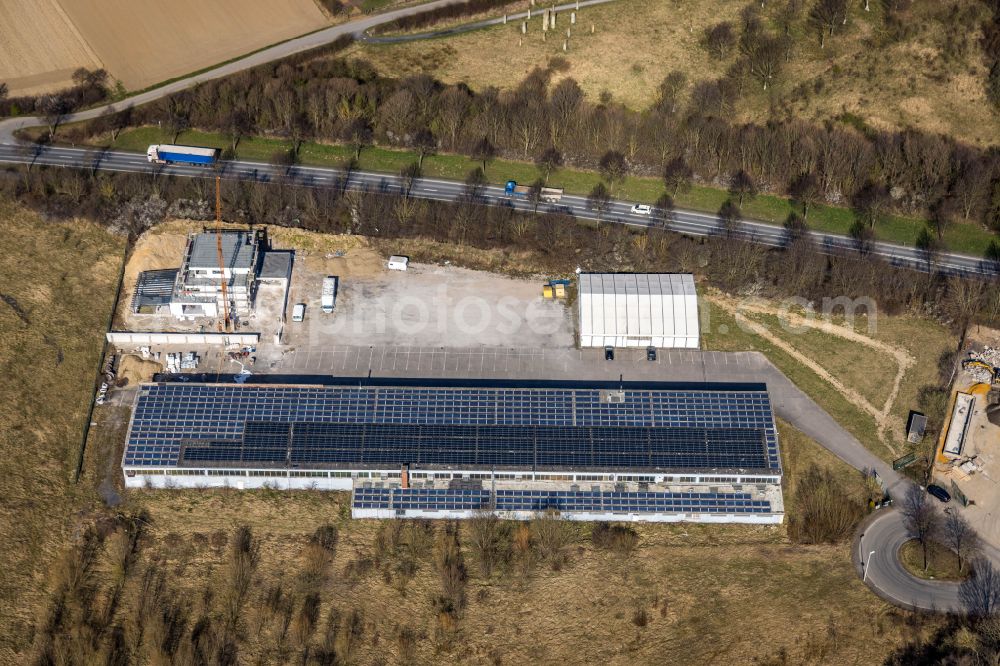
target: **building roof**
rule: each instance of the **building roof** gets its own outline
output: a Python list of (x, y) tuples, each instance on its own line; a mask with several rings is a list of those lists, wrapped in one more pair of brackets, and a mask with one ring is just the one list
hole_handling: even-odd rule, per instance
[(258, 278), (271, 279), (290, 278), (294, 253), (291, 251), (279, 251), (269, 250), (263, 254)]
[[(244, 231), (224, 231), (222, 235), (222, 245), (224, 264), (228, 269), (250, 269), (253, 264), (255, 247), (253, 235)], [(189, 269), (216, 269), (219, 265), (216, 234), (207, 232), (195, 235), (192, 239), (186, 264)]]
[(144, 385), (138, 392), (123, 463), (127, 467), (268, 467), (314, 469), (393, 469), (407, 463), (411, 468), (547, 470), (755, 471), (780, 474), (776, 430), (768, 394), (762, 385), (702, 385), (682, 388), (625, 383), (613, 388), (573, 388), (557, 383), (519, 386), (506, 382), (490, 385), (481, 381), (474, 387), (414, 384), (307, 386), (193, 384), (189, 383)]
[(579, 305), (581, 342), (583, 346), (631, 346), (629, 341), (642, 341), (653, 346), (697, 348), (699, 339), (699, 328), (696, 293), (693, 276), (689, 274), (584, 274), (579, 275)]

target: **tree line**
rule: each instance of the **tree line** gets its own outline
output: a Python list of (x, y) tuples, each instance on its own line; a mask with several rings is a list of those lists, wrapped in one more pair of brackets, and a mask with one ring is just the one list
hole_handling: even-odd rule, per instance
[[(292, 148), (281, 160), (295, 163), (303, 141), (345, 143), (359, 153), (371, 144), (414, 150), (422, 158), (437, 151), (464, 154), (490, 168), (490, 162), (499, 157), (534, 161), (545, 178), (564, 166), (600, 170), (610, 192), (627, 175), (660, 176), (668, 195), (674, 196), (696, 181), (735, 189), (741, 201), (759, 191), (790, 195), (801, 206), (800, 222), (807, 225), (809, 211), (818, 203), (853, 207), (867, 228), (875, 228), (892, 212), (925, 215), (939, 240), (951, 223), (979, 222), (1000, 231), (1000, 156), (995, 149), (983, 150), (945, 136), (913, 130), (885, 131), (839, 122), (816, 124), (798, 120), (735, 124), (726, 119), (741, 89), (731, 78), (691, 83), (679, 71), (666, 75), (653, 106), (637, 112), (606, 97), (592, 103), (573, 78), (552, 79), (566, 64), (557, 57), (545, 69), (537, 68), (511, 90), (488, 88), (475, 92), (464, 84), (445, 85), (424, 74), (398, 79), (382, 78), (368, 62), (331, 57), (297, 58), (206, 83), (146, 106), (101, 118), (88, 126), (90, 135), (115, 135), (126, 127), (153, 124), (167, 129), (175, 139), (189, 127), (219, 132), (228, 137), (232, 152), (247, 135), (270, 135), (290, 140)], [(767, 71), (764, 65), (749, 65), (747, 75)]]

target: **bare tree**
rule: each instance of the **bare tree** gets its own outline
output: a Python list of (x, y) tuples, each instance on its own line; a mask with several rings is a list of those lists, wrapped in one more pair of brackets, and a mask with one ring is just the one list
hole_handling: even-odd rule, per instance
[(794, 178), (790, 184), (789, 189), (789, 193), (794, 200), (801, 204), (803, 211), (802, 219), (807, 220), (810, 207), (822, 200), (822, 193), (820, 184), (814, 173), (810, 172), (805, 172)]
[(927, 270), (930, 271), (931, 267), (939, 249), (939, 241), (926, 225), (922, 227), (915, 240), (915, 247), (920, 251), (924, 258)]
[(730, 184), (729, 191), (730, 195), (736, 197), (738, 202), (738, 206), (741, 210), (745, 200), (752, 200), (756, 195), (758, 191), (756, 183), (750, 175), (743, 170), (740, 170), (730, 178)]
[(705, 38), (705, 44), (710, 54), (717, 59), (725, 59), (736, 45), (737, 39), (733, 24), (728, 21), (723, 21), (712, 26), (706, 29)]
[(780, 72), (784, 62), (787, 48), (786, 38), (747, 32), (741, 42), (741, 50), (746, 60), (746, 68), (750, 75), (759, 81), (765, 90), (769, 87)]
[(959, 598), (965, 607), (966, 612), (974, 617), (983, 618), (995, 615), (1000, 609), (1000, 573), (988, 559), (980, 558), (973, 563), (971, 575), (960, 584), (959, 591)]
[(665, 114), (670, 115), (674, 114), (680, 102), (680, 97), (687, 85), (687, 77), (683, 72), (675, 71), (668, 74), (661, 83), (658, 89), (656, 109)]
[(869, 181), (855, 194), (853, 201), (855, 212), (859, 220), (866, 224), (870, 228), (874, 230), (877, 223), (881, 221), (892, 201), (887, 188), (882, 184)]
[(42, 109), (44, 118), (49, 130), (50, 139), (54, 139), (56, 131), (66, 115), (72, 111), (72, 106), (70, 100), (61, 95), (50, 95), (43, 100), (42, 105)]
[(721, 223), (723, 230), (727, 236), (731, 235), (738, 230), (741, 219), (741, 213), (740, 209), (731, 199), (727, 199), (722, 205), (718, 212), (718, 217)]
[(836, 29), (840, 26), (846, 24), (848, 8), (848, 0), (818, 0), (810, 13), (810, 20), (817, 26), (820, 39), (820, 47), (824, 48), (827, 34), (832, 37)]
[(626, 159), (622, 153), (613, 150), (607, 152), (600, 158), (598, 166), (602, 176), (608, 183), (610, 189), (613, 189), (615, 184), (623, 180), (628, 171), (628, 165)]
[(249, 592), (260, 558), (260, 544), (249, 526), (243, 525), (236, 528), (231, 544), (227, 575), (229, 583), (223, 600), (227, 626), (232, 632), (239, 620), (243, 604)]
[(946, 545), (954, 551), (959, 561), (959, 571), (964, 570), (965, 563), (973, 557), (979, 548), (979, 537), (966, 519), (956, 510), (952, 509), (946, 513), (943, 526), (942, 533)]
[(680, 191), (686, 191), (690, 188), (693, 177), (693, 171), (683, 157), (677, 157), (668, 162), (664, 169), (663, 177), (665, 185), (671, 196), (675, 198)]
[(472, 519), (468, 521), (468, 537), (469, 543), (479, 562), (480, 572), (484, 579), (489, 579), (496, 567), (507, 561), (510, 555), (510, 524), (500, 519), (493, 511), (486, 510), (476, 513)]
[(667, 193), (663, 193), (657, 200), (654, 205), (653, 212), (653, 220), (661, 226), (666, 227), (674, 220), (674, 211), (675, 207), (673, 198)]
[(900, 511), (906, 528), (911, 537), (917, 540), (921, 547), (923, 559), (923, 567), (926, 571), (928, 564), (927, 556), (929, 543), (936, 535), (941, 524), (940, 514), (930, 501), (928, 493), (920, 487), (912, 486), (905, 495), (900, 507)]
[(415, 182), (421, 178), (422, 173), (419, 162), (411, 162), (403, 167), (400, 172), (401, 184), (401, 189), (404, 197), (409, 197)]
[(546, 184), (551, 174), (563, 165), (563, 156), (556, 148), (550, 147), (543, 151), (535, 160), (535, 164), (543, 178), (543, 182)]
[(603, 214), (608, 208), (610, 204), (610, 194), (603, 182), (598, 182), (588, 195), (587, 200), (588, 209), (592, 210), (598, 214), (598, 220), (602, 219)]
[(474, 160), (482, 162), (482, 170), (485, 175), (488, 162), (492, 161), (496, 157), (497, 153), (496, 147), (492, 144), (488, 138), (484, 136), (479, 141), (474, 144), (469, 157)]
[(413, 144), (413, 148), (418, 152), (418, 166), (422, 171), (422, 164), (425, 157), (435, 154), (437, 147), (437, 139), (429, 129), (424, 128), (417, 131), (414, 137)]

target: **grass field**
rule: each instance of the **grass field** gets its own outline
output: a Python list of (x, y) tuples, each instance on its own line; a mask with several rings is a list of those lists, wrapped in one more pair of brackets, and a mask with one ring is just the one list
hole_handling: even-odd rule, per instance
[(95, 495), (84, 487), (72, 485), (82, 432), (94, 386), (103, 337), (117, 282), (123, 242), (90, 222), (53, 223), (6, 203), (0, 203), (0, 233), (9, 249), (0, 255), (0, 325), (4, 340), (0, 350), (0, 448), (5, 476), (0, 492), (0, 663), (25, 663), (16, 656), (31, 643), (34, 622), (51, 584), (48, 573), (53, 563), (74, 537), (82, 512), (90, 511)]
[[(984, 93), (985, 70), (977, 34), (964, 35), (967, 29), (947, 23), (951, 6), (981, 18), (986, 9), (977, 0), (962, 0), (952, 3), (916, 3), (906, 20), (913, 32), (899, 42), (884, 43), (882, 4), (873, 2), (869, 13), (862, 10), (862, 3), (853, 3), (849, 23), (822, 48), (803, 11), (790, 29), (795, 43), (790, 60), (766, 92), (751, 85), (750, 93), (737, 105), (733, 122), (758, 121), (767, 114), (825, 121), (850, 112), (872, 127), (903, 129), (909, 127), (948, 134), (981, 145), (993, 144), (1000, 133), (1000, 118), (990, 112)], [(425, 71), (447, 82), (465, 82), (476, 90), (487, 86), (512, 87), (536, 66), (544, 68), (553, 56), (566, 57), (571, 67), (563, 76), (574, 77), (591, 99), (596, 100), (603, 91), (635, 110), (649, 107), (655, 96), (657, 86), (670, 71), (683, 71), (692, 82), (721, 77), (736, 58), (736, 48), (722, 60), (713, 59), (699, 43), (706, 28), (724, 19), (740, 25), (739, 13), (748, 3), (744, 0), (719, 0), (681, 3), (658, 0), (624, 0), (579, 11), (576, 26), (570, 26), (568, 11), (559, 17), (556, 32), (543, 41), (540, 19), (533, 19), (523, 37), (518, 22), (453, 37), (394, 45), (358, 44), (348, 53), (367, 59), (389, 77)], [(785, 3), (767, 3), (766, 20), (775, 25)], [(572, 28), (568, 51), (563, 51), (565, 28)]]
[[(17, 252), (0, 257), (0, 283), (18, 308), (0, 302), (0, 323), (5, 333), (0, 365), (7, 380), (0, 388), (0, 441), (8, 479), (0, 493), (0, 567), (0, 662), (28, 662), (31, 643), (51, 610), (49, 593), (68, 575), (72, 544), (84, 542), (88, 525), (102, 526), (93, 564), (85, 570), (86, 589), (93, 590), (92, 626), (103, 626), (100, 611), (116, 598), (111, 624), (120, 624), (138, 662), (157, 641), (132, 642), (139, 604), (176, 604), (188, 630), (203, 615), (214, 628), (222, 622), (234, 527), (248, 524), (262, 547), (238, 628), (240, 663), (288, 662), (332, 644), (340, 659), (352, 663), (644, 663), (665, 658), (679, 663), (750, 662), (878, 663), (915, 636), (928, 636), (936, 624), (887, 606), (864, 587), (853, 571), (847, 544), (805, 547), (789, 543), (783, 527), (680, 525), (637, 525), (638, 547), (631, 555), (598, 549), (590, 541), (591, 524), (565, 525), (564, 559), (556, 570), (548, 561), (504, 565), (490, 577), (481, 575), (466, 523), (459, 530), (468, 574), (467, 605), (455, 625), (444, 626), (433, 604), (442, 581), (434, 563), (435, 541), (444, 524), (436, 522), (420, 542), (404, 527), (400, 549), (391, 548), (393, 523), (349, 520), (346, 493), (255, 491), (123, 490), (117, 469), (129, 410), (105, 405), (96, 412), (81, 485), (69, 483), (122, 249), (120, 241), (88, 223), (54, 224), (8, 205), (0, 210), (0, 229)], [(831, 470), (848, 493), (862, 478), (796, 430), (779, 423), (788, 497), (794, 492), (797, 476), (814, 464)], [(120, 565), (122, 531), (112, 516), (142, 513), (144, 534), (134, 557)], [(328, 523), (338, 530), (336, 547), (317, 576), (308, 544), (315, 529)], [(80, 650), (90, 634), (72, 629), (85, 611), (70, 602), (57, 645), (87, 662)], [(102, 507), (96, 488), (111, 478), (123, 502), (112, 511)], [(164, 574), (164, 585), (153, 595), (142, 583)], [(165, 628), (154, 618), (146, 629), (155, 637)], [(310, 594), (314, 603), (315, 616), (304, 612)], [(98, 655), (112, 642), (97, 639)], [(454, 256), (464, 256), (465, 248), (450, 248)]]
[[(146, 570), (168, 571), (162, 601), (183, 603), (190, 623), (203, 616), (219, 621), (219, 600), (225, 597), (229, 554), (236, 525), (249, 525), (260, 545), (260, 556), (240, 622), (238, 647), (241, 663), (291, 662), (306, 649), (317, 655), (330, 643), (341, 660), (351, 663), (647, 663), (655, 659), (681, 663), (878, 663), (914, 634), (929, 635), (936, 621), (914, 621), (911, 615), (887, 606), (864, 587), (853, 571), (847, 544), (809, 547), (789, 544), (782, 527), (680, 525), (635, 525), (639, 546), (630, 554), (598, 549), (590, 541), (591, 524), (565, 524), (564, 558), (556, 570), (545, 560), (524, 568), (512, 561), (487, 577), (481, 574), (466, 522), (458, 528), (467, 571), (466, 604), (456, 623), (443, 627), (433, 603), (442, 585), (434, 563), (435, 543), (445, 524), (387, 523), (349, 520), (346, 493), (205, 490), (201, 491), (128, 491), (122, 512), (147, 512), (140, 549), (122, 588), (120, 615), (133, 617)], [(795, 475), (813, 465), (831, 469), (848, 490), (862, 479), (801, 434), (780, 423), (783, 459), (793, 490)], [(318, 576), (309, 557), (309, 537), (323, 524), (337, 529), (336, 545)], [(97, 599), (105, 598), (116, 582), (113, 536), (93, 567)], [(309, 593), (318, 605), (313, 621), (304, 630), (301, 609)], [(147, 642), (134, 657), (150, 654)]]
[(946, 580), (959, 581), (968, 577), (968, 571), (960, 571), (957, 556), (949, 549), (943, 545), (933, 541), (929, 542), (928, 549), (928, 564), (925, 570), (923, 566), (923, 551), (918, 541), (912, 540), (905, 543), (900, 550), (900, 559), (906, 569), (913, 575), (923, 579)]
[[(811, 369), (772, 342), (738, 325), (730, 310), (706, 298), (700, 298), (703, 322), (707, 316), (710, 326), (702, 328), (703, 348), (727, 351), (754, 350), (762, 352), (788, 377), (870, 450), (887, 461), (897, 457), (906, 447), (903, 428), (910, 409), (920, 409), (918, 395), (922, 387), (938, 385), (938, 358), (957, 344), (957, 338), (938, 323), (922, 317), (879, 315), (873, 338), (903, 351), (913, 358), (913, 363), (904, 374), (896, 397), (884, 419), (888, 427), (879, 429), (879, 420), (847, 399)], [(844, 384), (872, 400), (875, 407), (883, 409), (898, 366), (888, 354), (821, 331), (791, 333), (780, 325), (776, 317), (754, 315), (751, 319), (765, 325), (770, 332), (823, 367)], [(856, 322), (856, 332), (868, 335), (867, 320), (861, 316)]]
[[(975, 224), (958, 224), (948, 227), (943, 243), (952, 251), (981, 256), (995, 235)], [(415, 153), (372, 147), (361, 152), (360, 169), (396, 173), (417, 159)], [(793, 209), (791, 202), (783, 197), (766, 195), (757, 197), (743, 206), (746, 218), (781, 225)], [(462, 180), (477, 164), (464, 156), (443, 154), (428, 156), (424, 161), (424, 176)], [(817, 206), (810, 210), (809, 224), (812, 229), (846, 235), (855, 218), (851, 210), (827, 206)], [(343, 166), (354, 154), (349, 147), (305, 142), (301, 148), (301, 159), (304, 164), (316, 166)], [(729, 196), (725, 190), (696, 186), (677, 197), (676, 205), (681, 208), (715, 213)], [(664, 192), (660, 179), (630, 176), (616, 186), (615, 196), (629, 200), (652, 203)], [(924, 221), (892, 216), (876, 229), (876, 236), (881, 240), (913, 246)], [(496, 159), (488, 165), (487, 178), (498, 185), (511, 178), (520, 182), (532, 182), (538, 178), (538, 170), (532, 164)], [(123, 132), (114, 143), (114, 148), (144, 152), (150, 144), (170, 141), (172, 137), (156, 127), (142, 127)], [(256, 137), (242, 140), (237, 149), (238, 158), (267, 162), (276, 152), (288, 150), (289, 143), (280, 139)], [(550, 185), (563, 188), (570, 193), (586, 195), (600, 179), (596, 172), (561, 169), (551, 176)], [(227, 148), (230, 142), (222, 135), (197, 131), (186, 131), (178, 138), (181, 143)]]

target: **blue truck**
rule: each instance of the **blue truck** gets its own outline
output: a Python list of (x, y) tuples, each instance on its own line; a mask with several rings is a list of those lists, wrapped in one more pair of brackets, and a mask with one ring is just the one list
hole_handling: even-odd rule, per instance
[[(528, 198), (532, 192), (533, 187), (525, 185), (519, 185), (513, 180), (508, 180), (505, 186), (505, 194), (509, 197), (513, 197)], [(563, 189), (559, 188), (541, 187), (539, 193), (539, 200), (548, 203), (556, 203), (560, 201), (563, 193)]]
[(160, 164), (183, 164), (203, 166), (214, 166), (218, 160), (221, 150), (216, 148), (174, 145), (150, 145), (147, 150), (147, 158), (149, 162)]

